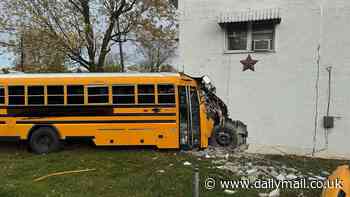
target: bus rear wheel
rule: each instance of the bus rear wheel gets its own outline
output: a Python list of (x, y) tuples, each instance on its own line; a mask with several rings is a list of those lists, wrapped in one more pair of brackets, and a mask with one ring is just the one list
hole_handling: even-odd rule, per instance
[(37, 154), (44, 154), (57, 151), (61, 148), (61, 143), (59, 137), (55, 131), (55, 130), (49, 127), (40, 127), (34, 131), (33, 132), (29, 140), (29, 144), (32, 151)]

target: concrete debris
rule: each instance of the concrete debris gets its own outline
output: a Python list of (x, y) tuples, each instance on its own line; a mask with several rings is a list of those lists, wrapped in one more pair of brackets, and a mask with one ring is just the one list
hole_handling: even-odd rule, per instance
[(286, 176), (283, 174), (279, 174), (276, 178), (277, 180), (282, 181), (286, 180)]
[(321, 174), (328, 177), (330, 174), (328, 171), (321, 171)]
[(206, 155), (204, 157), (208, 159), (212, 157), (208, 154), (204, 154)]
[[(210, 159), (212, 164), (214, 168), (221, 170), (227, 171), (237, 176), (242, 180), (249, 180), (251, 184), (258, 179), (266, 180), (269, 179), (273, 179), (282, 181), (285, 180), (292, 180), (304, 178), (308, 178), (310, 180), (326, 180), (325, 177), (329, 176), (329, 172), (325, 171), (321, 171), (317, 175), (316, 172), (304, 172), (294, 166), (288, 166), (279, 161), (272, 160), (267, 158), (263, 155), (248, 153), (244, 152), (239, 149), (233, 149), (222, 147), (209, 147), (208, 149), (199, 151), (190, 151), (186, 152), (201, 158)], [(259, 196), (266, 196), (267, 193), (260, 193)], [(273, 195), (277, 196), (278, 191), (274, 191)], [(267, 196), (271, 196), (273, 194), (269, 193)]]
[(247, 170), (247, 174), (250, 175), (256, 174), (258, 171), (257, 169), (249, 169), (251, 170)]
[(294, 174), (288, 174), (286, 177), (287, 180), (293, 180), (298, 178), (299, 177)]
[(226, 190), (225, 188), (224, 193), (229, 194), (231, 195), (236, 193), (236, 191), (227, 189)]
[(268, 197), (279, 197), (280, 195), (280, 190), (278, 189), (276, 189), (270, 192)]
[(302, 192), (300, 193), (299, 193), (297, 197), (305, 197), (304, 193)]
[(192, 165), (190, 162), (186, 161), (183, 163), (183, 165), (188, 166)]
[(269, 193), (259, 193), (258, 196), (261, 197), (269, 197)]
[(318, 180), (325, 181), (327, 178), (320, 176), (313, 176)]

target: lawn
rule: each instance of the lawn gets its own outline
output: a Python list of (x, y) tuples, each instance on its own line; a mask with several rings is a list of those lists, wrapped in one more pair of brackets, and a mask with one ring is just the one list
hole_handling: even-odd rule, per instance
[[(258, 196), (259, 190), (241, 190), (232, 195), (227, 194), (221, 190), (205, 191), (203, 180), (208, 177), (221, 178), (235, 178), (227, 172), (214, 168), (211, 159), (199, 159), (193, 155), (178, 151), (159, 151), (152, 149), (140, 149), (100, 148), (82, 144), (70, 145), (63, 151), (47, 155), (35, 155), (27, 151), (25, 145), (12, 144), (0, 144), (0, 197), (42, 197), (73, 197), (119, 197), (163, 197), (167, 196), (184, 197), (192, 195), (192, 181), (193, 167), (198, 166), (200, 173), (200, 196), (234, 196), (245, 197)], [(349, 163), (345, 161), (313, 159), (298, 157), (265, 156), (268, 158), (307, 171), (332, 170), (340, 164)], [(51, 177), (34, 183), (34, 179), (51, 173), (64, 171), (90, 169), (97, 169), (93, 171)], [(319, 189), (312, 191), (305, 191), (305, 196), (315, 197), (320, 195)], [(282, 191), (282, 196), (295, 197), (298, 191)], [(187, 166), (182, 163), (189, 161), (192, 165)]]

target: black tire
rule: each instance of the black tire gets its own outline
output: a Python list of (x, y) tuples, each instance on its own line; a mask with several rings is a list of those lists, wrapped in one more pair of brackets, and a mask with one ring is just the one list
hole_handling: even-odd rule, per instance
[(234, 125), (231, 121), (226, 121), (224, 125), (222, 126), (218, 125), (214, 127), (214, 134), (212, 139), (211, 140), (212, 144), (214, 145), (218, 145), (226, 147), (230, 146), (233, 147), (237, 147), (238, 143), (237, 138), (237, 136)]
[(30, 147), (33, 152), (37, 154), (45, 154), (57, 151), (61, 148), (61, 142), (58, 135), (57, 134), (53, 128), (47, 127), (40, 127), (34, 131), (30, 137), (29, 142)]

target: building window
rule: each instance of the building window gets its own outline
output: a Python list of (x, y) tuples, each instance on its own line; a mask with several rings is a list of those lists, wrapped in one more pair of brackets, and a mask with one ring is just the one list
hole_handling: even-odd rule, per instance
[(45, 104), (44, 95), (44, 86), (28, 86), (28, 104), (31, 105), (43, 105)]
[(113, 97), (113, 104), (135, 104), (135, 86), (133, 85), (113, 85), (112, 89)]
[(241, 23), (243, 24), (237, 23), (239, 24), (231, 24), (227, 29), (227, 36), (228, 46), (228, 50), (247, 50), (248, 25), (245, 23)]
[(84, 104), (84, 86), (82, 85), (68, 85), (67, 88), (67, 104)]
[(158, 103), (161, 104), (174, 104), (175, 102), (175, 90), (174, 85), (169, 85), (163, 84), (165, 85), (158, 85)]
[(138, 103), (141, 104), (153, 104), (155, 103), (155, 99), (154, 90), (155, 90), (154, 85), (138, 85)]
[(257, 51), (255, 52), (264, 51), (273, 51), (275, 48), (275, 23), (268, 21), (263, 21), (259, 22), (252, 22), (238, 23), (234, 23), (227, 25), (227, 50), (230, 51)]
[(108, 86), (89, 86), (88, 89), (88, 103), (91, 104), (105, 104), (109, 102), (109, 93)]
[(9, 105), (24, 105), (25, 103), (25, 90), (24, 86), (10, 86), (8, 87), (9, 101)]
[(56, 85), (58, 86), (47, 86), (47, 101), (49, 105), (60, 105), (64, 104), (64, 86)]
[(4, 105), (5, 103), (5, 91), (4, 87), (0, 86), (0, 105)]

